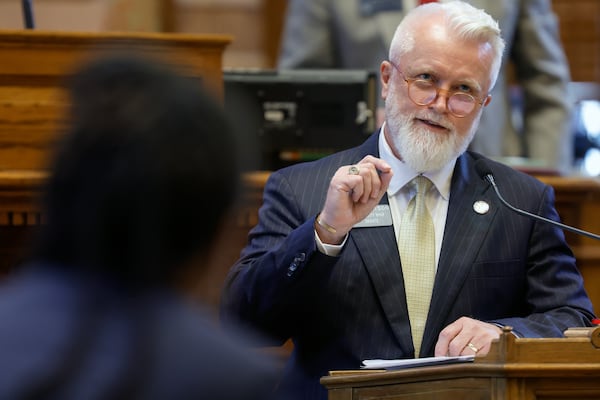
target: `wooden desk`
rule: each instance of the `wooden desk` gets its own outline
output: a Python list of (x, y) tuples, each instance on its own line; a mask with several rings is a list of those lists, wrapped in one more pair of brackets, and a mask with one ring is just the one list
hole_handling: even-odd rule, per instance
[(45, 171), (26, 170), (10, 171), (0, 171), (0, 277), (9, 273), (17, 266), (30, 243), (30, 239), (36, 228), (43, 221), (38, 204), (38, 199), (47, 175)]
[(332, 371), (330, 375), (322, 378), (321, 382), (328, 390), (330, 400), (392, 399), (397, 400), (452, 400), (459, 399), (480, 400), (593, 399), (600, 399), (600, 328), (587, 330), (585, 336), (551, 339), (518, 339), (510, 333), (510, 328), (505, 330), (500, 339), (493, 344), (489, 354), (485, 357), (477, 358), (474, 363), (436, 366), (390, 371), (371, 372), (357, 371)]

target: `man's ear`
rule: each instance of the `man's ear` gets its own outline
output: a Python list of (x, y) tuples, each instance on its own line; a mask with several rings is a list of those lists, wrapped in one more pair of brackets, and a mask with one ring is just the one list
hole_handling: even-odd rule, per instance
[(389, 61), (383, 61), (380, 66), (380, 70), (381, 92), (381, 97), (385, 100), (388, 94), (389, 88), (389, 80), (390, 82), (393, 67)]
[(486, 98), (483, 103), (483, 106), (486, 107), (491, 101), (492, 97), (493, 96), (488, 94)]

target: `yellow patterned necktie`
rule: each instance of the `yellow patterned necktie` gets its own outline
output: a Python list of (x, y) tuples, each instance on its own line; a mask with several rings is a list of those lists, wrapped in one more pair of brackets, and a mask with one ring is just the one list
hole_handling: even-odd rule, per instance
[(433, 222), (430, 214), (427, 209), (425, 201), (426, 193), (432, 187), (432, 182), (420, 174), (409, 183), (416, 188), (416, 195), (412, 197), (402, 217), (399, 234), (399, 248), (412, 336), (415, 349), (415, 357), (419, 356), (422, 339), (430, 303), (435, 274), (435, 239)]

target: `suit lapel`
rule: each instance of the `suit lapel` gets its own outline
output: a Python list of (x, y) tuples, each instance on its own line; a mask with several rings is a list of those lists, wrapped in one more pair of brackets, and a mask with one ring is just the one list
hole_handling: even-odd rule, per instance
[[(414, 351), (410, 334), (410, 328), (406, 303), (404, 285), (396, 239), (393, 226), (385, 226), (383, 227), (355, 228), (350, 231), (349, 239), (355, 246), (371, 279), (377, 297), (399, 343), (407, 355)], [(361, 148), (354, 161), (357, 162), (365, 156), (369, 154), (379, 157), (378, 142), (379, 135), (383, 134), (380, 129), (376, 134), (369, 138)], [(383, 205), (389, 205), (387, 194), (379, 202)]]
[[(452, 306), (456, 301), (465, 280), (470, 271), (497, 211), (489, 185), (478, 177), (473, 167), (473, 161), (470, 155), (464, 155), (459, 158), (453, 175), (451, 192), (444, 236), (425, 333), (422, 349), (425, 353), (432, 353), (437, 339), (437, 333), (448, 323), (447, 318)], [(482, 201), (491, 206), (487, 213), (481, 214), (475, 211), (473, 206), (476, 201)]]
[[(372, 228), (355, 228), (350, 233), (350, 238), (355, 245), (361, 257), (373, 284), (376, 294), (384, 312), (401, 347), (409, 355), (413, 350), (408, 314), (405, 296), (404, 284), (399, 255), (393, 226)], [(380, 204), (388, 204), (388, 198), (385, 194)]]

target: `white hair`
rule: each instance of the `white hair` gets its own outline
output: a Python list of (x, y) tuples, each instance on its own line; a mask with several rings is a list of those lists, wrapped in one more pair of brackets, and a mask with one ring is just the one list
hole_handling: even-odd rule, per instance
[(478, 9), (462, 1), (452, 1), (445, 3), (430, 3), (419, 6), (409, 12), (398, 26), (391, 42), (389, 53), (389, 59), (395, 61), (402, 55), (413, 49), (415, 44), (414, 25), (420, 23), (427, 23), (427, 16), (443, 14), (445, 24), (449, 31), (454, 33), (458, 38), (467, 41), (476, 41), (482, 43), (488, 43), (491, 47), (493, 53), (492, 68), (492, 88), (495, 84), (500, 68), (505, 45), (497, 22), (488, 14), (484, 10)]

